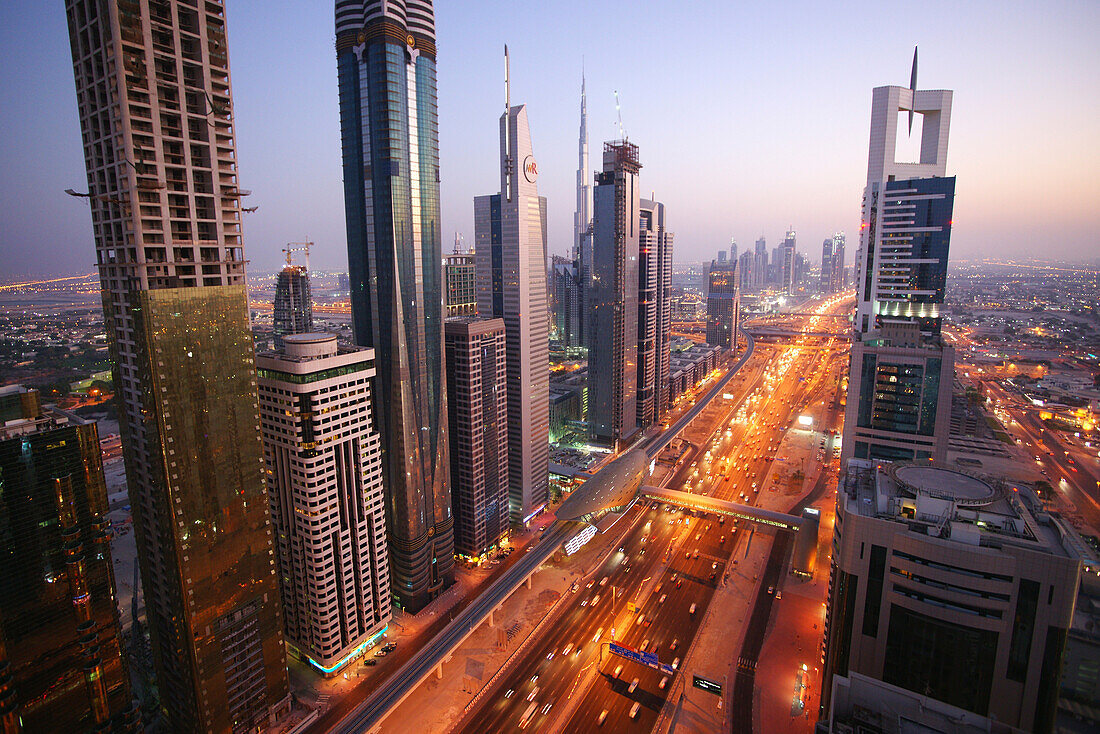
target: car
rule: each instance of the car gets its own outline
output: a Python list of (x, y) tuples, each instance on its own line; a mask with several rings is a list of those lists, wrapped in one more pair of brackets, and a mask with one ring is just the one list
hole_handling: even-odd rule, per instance
[(675, 651), (678, 646), (678, 638), (674, 638), (672, 642), (671, 642), (669, 646), (671, 650)]
[(590, 603), (593, 607), (594, 606), (599, 602), (600, 598), (601, 597), (597, 594), (598, 595), (594, 596)]
[(663, 690), (667, 685), (669, 678), (668, 676), (663, 676), (659, 684), (659, 688)]
[(625, 565), (628, 563), (629, 559), (628, 557), (624, 557), (620, 562), (620, 565)]
[(620, 546), (618, 550), (619, 553), (625, 553), (625, 548), (624, 546)]
[(698, 558), (699, 554), (699, 553), (698, 549), (695, 549), (692, 554), (692, 558)]
[(543, 715), (547, 715), (551, 709), (552, 705), (552, 703), (547, 703), (542, 709), (542, 711), (541, 711)]
[(534, 674), (530, 680), (531, 683), (536, 683), (539, 677), (538, 674)]
[(685, 553), (685, 557), (686, 559), (690, 559), (691, 555), (691, 551), (690, 550), (686, 550)]
[(625, 566), (623, 570), (625, 574), (626, 573), (629, 573), (631, 568), (630, 566)]
[(695, 603), (692, 603), (689, 609), (689, 614), (694, 614), (696, 610), (697, 606)]
[(591, 589), (595, 582), (594, 581), (590, 581), (586, 586), (587, 589)]
[(540, 689), (537, 685), (528, 695), (526, 700), (530, 702), (534, 700), (535, 697), (538, 693)]
[(587, 599), (583, 599), (581, 602), (581, 606), (583, 607), (587, 607), (589, 603), (589, 600)]
[(634, 678), (628, 688), (628, 693), (633, 693), (636, 689), (639, 683), (639, 678)]
[(645, 621), (645, 615), (640, 613), (637, 617), (635, 623), (635, 624), (640, 625), (644, 623)]
[(646, 652), (648, 648), (650, 640), (647, 638), (645, 639), (644, 639), (640, 647), (640, 651), (642, 652)]
[(614, 674), (613, 672), (613, 677), (618, 678), (620, 675), (623, 669), (623, 665), (619, 664), (615, 669)]
[(672, 667), (674, 670), (678, 669), (680, 658), (676, 657), (672, 663)]
[(514, 696), (514, 689), (509, 688), (506, 692), (504, 696), (505, 699), (509, 699), (513, 694)]
[(609, 577), (605, 576), (600, 582), (600, 587), (605, 586), (607, 582)]
[(720, 545), (723, 545), (725, 542), (725, 537), (726, 536), (722, 535), (719, 540)]
[(629, 716), (631, 719), (635, 718), (639, 710), (640, 706), (640, 702), (635, 702), (631, 709), (630, 708)]
[(563, 657), (564, 656), (568, 655), (570, 651), (571, 651), (573, 647), (572, 643), (568, 643), (563, 649), (561, 653)]
[(782, 599), (782, 593), (781, 591), (777, 591), (775, 597), (778, 600)]
[(598, 717), (597, 722), (597, 726), (602, 726), (608, 715), (609, 711), (605, 708)]
[(661, 595), (658, 602), (659, 604), (663, 604), (667, 598), (667, 594), (661, 594)]
[(675, 583), (676, 584), (676, 588), (680, 588), (682, 586), (683, 580), (681, 579), (677, 579)]
[(378, 664), (378, 660), (371, 658), (364, 660), (364, 665), (369, 666), (374, 666)]
[(767, 590), (767, 592), (770, 596), (770, 594), (774, 594), (775, 588), (774, 590), (774, 586), (769, 586)]
[(381, 649), (375, 653), (375, 657), (379, 658), (384, 657), (388, 655), (388, 651), (384, 649)]

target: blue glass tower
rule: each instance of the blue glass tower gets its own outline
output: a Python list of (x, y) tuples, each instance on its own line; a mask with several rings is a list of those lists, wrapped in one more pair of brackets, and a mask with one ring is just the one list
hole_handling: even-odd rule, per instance
[(415, 613), (453, 581), (453, 523), (448, 477), (447, 409), (443, 365), (442, 257), (439, 218), (439, 182), (434, 17), (431, 0), (336, 0), (335, 11), (343, 165), (353, 325), (357, 344), (375, 348), (378, 379), (375, 392), (382, 444), (385, 500), (393, 597), (399, 606)]

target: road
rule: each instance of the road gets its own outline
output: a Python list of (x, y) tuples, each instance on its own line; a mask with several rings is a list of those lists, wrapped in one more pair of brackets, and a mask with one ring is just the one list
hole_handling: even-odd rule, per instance
[[(592, 579), (592, 589), (582, 584), (544, 634), (523, 653), (456, 727), (457, 732), (516, 731), (533, 702), (539, 703), (526, 727), (529, 731), (645, 731), (653, 728), (673, 684), (657, 671), (610, 654), (596, 640), (607, 641), (614, 626), (618, 642), (637, 649), (647, 646), (669, 665), (686, 653), (717, 585), (725, 579), (732, 552), (746, 531), (730, 521), (702, 518), (649, 505), (632, 509), (629, 521), (636, 523), (622, 543), (623, 553), (611, 553)], [(717, 400), (683, 436), (704, 454), (693, 463), (684, 463), (668, 486), (750, 504), (756, 502), (782, 436), (814, 394), (837, 383), (826, 384), (827, 369), (845, 350), (840, 344), (821, 350), (819, 339), (805, 337), (805, 350), (757, 344), (757, 355), (748, 367), (750, 395), (739, 405)], [(760, 376), (752, 371), (760, 364), (767, 366)], [(628, 611), (627, 602), (633, 602), (639, 611)], [(805, 321), (807, 329), (815, 327), (812, 318)], [(635, 704), (639, 704), (633, 720), (629, 715)]]

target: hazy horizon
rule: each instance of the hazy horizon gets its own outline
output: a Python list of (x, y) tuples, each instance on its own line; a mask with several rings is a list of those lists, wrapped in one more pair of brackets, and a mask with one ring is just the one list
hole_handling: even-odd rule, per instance
[[(642, 192), (666, 203), (678, 262), (706, 261), (735, 238), (743, 252), (763, 233), (771, 249), (793, 225), (801, 252), (816, 263), (824, 237), (845, 230), (849, 265), (857, 246), (860, 200), (866, 169), (871, 89), (886, 84), (907, 85), (913, 45), (920, 44), (919, 88), (955, 90), (947, 172), (958, 177), (952, 241), (952, 260), (1043, 258), (1071, 263), (1098, 259), (1100, 147), (1094, 141), (1100, 98), (1093, 93), (1100, 52), (1089, 36), (1100, 23), (1100, 4), (1067, 2), (1007, 10), (1000, 4), (925, 3), (916, 14), (870, 4), (839, 8), (806, 3), (753, 7), (610, 3), (594, 9), (578, 1), (530, 9), (502, 2), (437, 5), (443, 251), (449, 253), (456, 230), (472, 245), (472, 198), (498, 189), (497, 119), (503, 106), (503, 43), (510, 44), (513, 104), (527, 103), (543, 195), (549, 198), (549, 252), (563, 255), (571, 246), (582, 55), (588, 84), (590, 168), (599, 168), (602, 142), (619, 137), (613, 90), (619, 90), (625, 131), (640, 148)], [(229, 1), (227, 11), (240, 177), (258, 211), (244, 219), (244, 245), (253, 275), (278, 268), (283, 243), (310, 238), (317, 244), (311, 260), (317, 270), (341, 271), (346, 267), (332, 4), (278, 4)], [(5, 275), (85, 273), (93, 268), (94, 248), (87, 204), (62, 193), (87, 188), (64, 11), (60, 4), (16, 8), (0, 7), (3, 72), (0, 76), (0, 247)]]

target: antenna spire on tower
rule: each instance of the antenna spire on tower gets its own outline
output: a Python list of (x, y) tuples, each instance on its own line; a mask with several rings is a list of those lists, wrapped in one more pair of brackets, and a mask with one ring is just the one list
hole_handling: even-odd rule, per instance
[(913, 96), (908, 115), (908, 122), (909, 134), (911, 135), (914, 116), (915, 98), (917, 83), (917, 69), (918, 49), (915, 45), (912, 63), (910, 85), (910, 90)]

